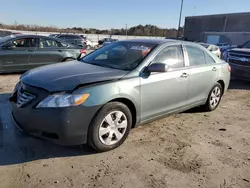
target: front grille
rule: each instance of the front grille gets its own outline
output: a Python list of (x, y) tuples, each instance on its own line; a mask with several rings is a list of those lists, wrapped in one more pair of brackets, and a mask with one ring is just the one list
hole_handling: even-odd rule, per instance
[(30, 102), (34, 99), (36, 98), (36, 96), (26, 91), (20, 86), (17, 90), (17, 98), (16, 102), (18, 107), (22, 107), (29, 103)]
[(232, 63), (243, 66), (250, 66), (250, 52), (249, 54), (245, 53), (241, 53), (231, 52), (230, 51), (228, 59), (230, 64), (231, 63)]

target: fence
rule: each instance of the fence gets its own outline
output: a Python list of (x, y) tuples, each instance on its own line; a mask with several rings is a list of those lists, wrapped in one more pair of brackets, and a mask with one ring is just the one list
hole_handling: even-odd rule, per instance
[[(13, 33), (19, 32), (23, 34), (31, 34), (47, 36), (51, 34), (58, 34), (55, 32), (45, 32), (27, 31), (9, 30), (4, 29), (0, 29), (0, 35), (1, 37), (12, 34)], [(123, 40), (127, 39), (144, 38), (149, 38), (153, 39), (154, 38), (162, 39), (165, 37), (158, 37), (150, 36), (152, 37), (146, 36), (135, 36), (117, 35), (112, 35), (113, 40), (114, 39)], [(104, 38), (109, 38), (110, 36), (111, 35), (95, 34), (82, 34), (85, 36), (89, 39), (96, 42)]]

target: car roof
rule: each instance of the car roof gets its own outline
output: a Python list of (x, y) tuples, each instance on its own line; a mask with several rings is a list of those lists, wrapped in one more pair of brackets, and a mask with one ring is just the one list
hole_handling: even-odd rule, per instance
[(26, 37), (30, 37), (41, 38), (39, 37), (44, 38), (50, 38), (55, 39), (53, 37), (41, 35), (36, 35), (32, 34), (34, 35), (30, 34), (15, 34), (10, 36), (13, 36), (10, 38), (14, 38), (12, 39), (17, 38)]
[[(60, 42), (67, 43), (65, 42), (64, 42), (56, 38), (49, 36), (38, 35), (24, 34), (17, 34), (13, 35), (8, 35), (11, 37), (7, 39), (9, 40), (4, 41), (6, 42), (14, 39), (24, 38), (22, 37), (28, 37), (41, 38), (54, 40)], [(69, 45), (71, 44), (66, 43)]]

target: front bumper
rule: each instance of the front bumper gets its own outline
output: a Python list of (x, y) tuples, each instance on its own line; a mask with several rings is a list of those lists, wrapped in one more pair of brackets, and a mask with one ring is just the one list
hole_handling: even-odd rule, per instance
[(232, 77), (244, 80), (246, 80), (250, 81), (250, 66), (248, 66), (238, 65), (233, 63), (229, 63), (231, 67), (232, 71), (231, 72)]
[(97, 111), (98, 111), (99, 107), (87, 107), (81, 106), (65, 108), (42, 108), (38, 109), (27, 106), (22, 108), (18, 107), (13, 101), (12, 104), (12, 116), (15, 123), (21, 130), (34, 136), (46, 139), (58, 144), (65, 145), (78, 145), (83, 144), (87, 142), (88, 130), (91, 121)]

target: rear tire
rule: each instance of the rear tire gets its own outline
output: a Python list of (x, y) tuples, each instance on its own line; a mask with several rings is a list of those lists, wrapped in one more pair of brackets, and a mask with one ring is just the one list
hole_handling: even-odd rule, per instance
[(120, 146), (126, 139), (130, 131), (132, 124), (132, 116), (130, 111), (128, 107), (122, 103), (116, 102), (110, 102), (102, 107), (101, 109), (94, 118), (90, 126), (88, 134), (88, 142), (93, 148), (99, 152), (103, 152), (111, 150), (116, 148)]
[(66, 62), (73, 61), (75, 59), (71, 58), (67, 58), (65, 59), (61, 62)]
[(219, 106), (223, 92), (223, 91), (222, 87), (220, 83), (216, 83), (212, 89), (211, 90), (209, 94), (205, 105), (202, 106), (205, 111), (213, 111)]

